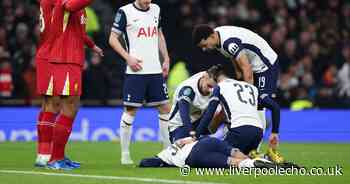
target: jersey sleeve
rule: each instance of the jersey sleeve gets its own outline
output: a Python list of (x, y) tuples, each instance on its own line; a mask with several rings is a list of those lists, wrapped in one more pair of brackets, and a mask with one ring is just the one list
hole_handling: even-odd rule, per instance
[(192, 103), (195, 97), (195, 94), (192, 88), (188, 86), (184, 86), (186, 87), (183, 87), (180, 91), (178, 95), (177, 100), (178, 101), (184, 100), (188, 102), (188, 103)]
[(186, 133), (190, 134), (188, 133), (191, 131), (192, 127), (190, 115), (190, 107), (192, 102), (193, 102), (195, 95), (195, 94), (192, 88), (188, 86), (184, 86), (180, 91), (178, 95), (177, 101), (179, 109), (180, 116), (184, 126), (188, 129)]
[(201, 118), (200, 122), (196, 129), (196, 136), (198, 137), (205, 134), (205, 132), (208, 132), (208, 127), (213, 117), (220, 102), (219, 98), (220, 94), (220, 87), (218, 86), (216, 87), (215, 87), (212, 95), (207, 109), (204, 114)]
[(237, 58), (239, 54), (242, 50), (243, 49), (242, 42), (239, 38), (232, 38), (234, 37), (227, 39), (223, 44), (223, 46), (224, 50), (228, 53), (235, 59), (237, 59)]
[(117, 34), (126, 33), (126, 26), (127, 22), (125, 12), (121, 9), (119, 9), (116, 14), (113, 25), (112, 26), (112, 32), (119, 33)]

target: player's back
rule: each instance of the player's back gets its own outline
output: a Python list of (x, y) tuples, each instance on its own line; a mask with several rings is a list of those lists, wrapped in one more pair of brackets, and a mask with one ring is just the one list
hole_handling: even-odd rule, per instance
[(40, 13), (39, 18), (40, 38), (39, 43), (37, 49), (36, 57), (39, 58), (49, 58), (49, 54), (52, 44), (52, 39), (55, 37), (50, 33), (51, 31), (51, 23), (55, 0), (40, 0)]
[[(253, 67), (253, 71), (262, 71), (265, 69), (261, 65), (265, 64), (268, 66), (273, 65), (278, 57), (276, 53), (264, 39), (256, 33), (248, 29), (242, 27), (232, 26), (222, 26), (214, 29), (220, 34), (220, 38), (221, 48), (218, 50), (227, 57), (231, 57), (231, 52), (236, 53), (241, 48), (246, 51), (247, 57), (252, 61), (257, 55), (264, 63), (257, 62), (259, 63), (250, 63), (257, 66)], [(236, 45), (230, 45), (233, 41)], [(226, 48), (228, 47), (229, 51), (228, 52)]]
[(218, 84), (220, 88), (220, 100), (225, 110), (226, 116), (230, 120), (231, 124), (231, 128), (233, 128), (244, 125), (251, 125), (263, 128), (261, 123), (259, 117), (257, 109), (258, 99), (258, 91), (256, 87), (248, 83), (231, 79), (226, 79)]

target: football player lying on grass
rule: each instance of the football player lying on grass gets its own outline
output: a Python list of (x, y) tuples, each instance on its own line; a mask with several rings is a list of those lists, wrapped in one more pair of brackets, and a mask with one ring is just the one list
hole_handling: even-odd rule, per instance
[(198, 139), (193, 137), (189, 137), (183, 138), (178, 140), (167, 148), (162, 151), (152, 158), (146, 158), (141, 161), (139, 167), (171, 167), (175, 166), (179, 167), (183, 167), (187, 165), (191, 167), (202, 168), (227, 168), (231, 167), (246, 168), (275, 168), (279, 165), (262, 158), (252, 159), (244, 154), (238, 149), (231, 146), (227, 143), (216, 138), (205, 136)]

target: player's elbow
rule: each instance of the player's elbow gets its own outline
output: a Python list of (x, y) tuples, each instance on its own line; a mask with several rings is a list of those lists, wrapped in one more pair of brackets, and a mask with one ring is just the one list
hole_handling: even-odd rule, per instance
[(109, 40), (109, 42), (108, 42), (110, 46), (113, 46), (113, 39), (112, 35), (110, 35)]

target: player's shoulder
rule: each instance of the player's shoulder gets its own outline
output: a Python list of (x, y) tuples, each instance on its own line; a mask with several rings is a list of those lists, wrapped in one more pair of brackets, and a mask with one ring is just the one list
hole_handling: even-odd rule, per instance
[(253, 89), (253, 90), (257, 92), (258, 90), (258, 88), (256, 86), (245, 81), (241, 81), (235, 80), (235, 82), (240, 84), (242, 86), (247, 87), (245, 88), (249, 87)]
[(128, 3), (130, 4), (127, 4), (123, 6), (120, 7), (119, 10), (123, 11), (126, 12), (124, 11), (129, 11), (133, 8), (133, 4), (132, 3)]
[(155, 4), (156, 3), (151, 3), (150, 6), (151, 9), (160, 9), (159, 5)]
[(154, 11), (154, 14), (159, 14), (161, 10), (160, 9), (159, 5), (152, 3), (150, 5), (150, 9), (153, 13)]

